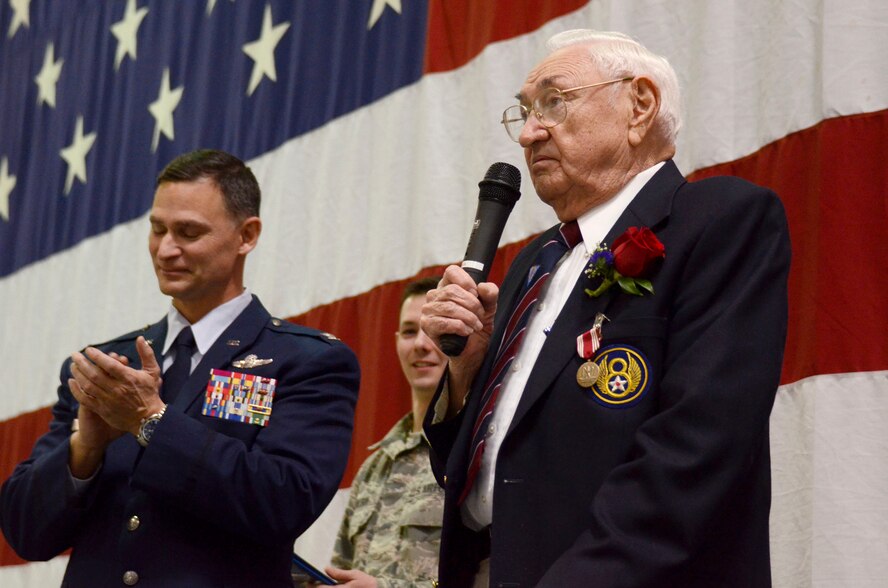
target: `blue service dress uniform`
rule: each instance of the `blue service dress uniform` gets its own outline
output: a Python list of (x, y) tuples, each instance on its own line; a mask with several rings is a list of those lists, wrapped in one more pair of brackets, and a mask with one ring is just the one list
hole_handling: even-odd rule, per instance
[[(62, 586), (73, 588), (137, 585), (141, 587), (291, 587), (290, 566), (293, 541), (316, 519), (337, 491), (348, 457), (360, 371), (352, 350), (332, 336), (271, 317), (257, 297), (215, 341), (168, 408), (145, 449), (128, 433), (112, 442), (105, 453), (104, 462), (84, 493), (75, 492), (67, 465), (71, 430), (78, 406), (66, 384), (70, 374), (70, 359), (64, 363), (50, 430), (38, 440), (30, 457), (17, 467), (0, 492), (0, 524), (10, 544), (24, 559), (44, 561), (73, 548)], [(277, 379), (271, 413), (266, 427), (201, 415), (211, 370), (215, 368)], [(99, 346), (101, 350), (127, 356), (134, 367), (140, 366), (134, 342), (140, 334), (150, 341), (158, 358), (167, 327), (167, 319)], [(234, 367), (250, 354), (273, 361), (251, 367)]]

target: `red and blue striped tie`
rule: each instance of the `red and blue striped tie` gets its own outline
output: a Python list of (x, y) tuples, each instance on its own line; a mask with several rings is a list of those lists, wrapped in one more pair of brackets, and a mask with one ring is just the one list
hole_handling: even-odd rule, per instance
[(527, 278), (522, 294), (507, 323), (496, 357), (481, 399), (481, 409), (475, 422), (472, 437), (470, 459), (465, 486), (459, 500), (460, 505), (470, 492), (479, 471), (488, 431), (492, 419), (495, 406), (505, 375), (516, 356), (524, 336), (531, 312), (546, 281), (558, 262), (564, 255), (581, 241), (580, 230), (576, 221), (572, 221), (561, 226), (559, 231), (539, 251)]

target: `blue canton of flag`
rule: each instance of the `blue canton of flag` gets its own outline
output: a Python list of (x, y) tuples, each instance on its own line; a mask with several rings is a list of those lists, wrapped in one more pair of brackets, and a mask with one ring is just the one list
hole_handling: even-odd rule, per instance
[(151, 207), (156, 173), (177, 154), (203, 147), (223, 149), (248, 160), (421, 78), (428, 6), (418, 0), (402, 11), (401, 0), (266, 0), (209, 0), (205, 1), (133, 0), (74, 2), (66, 0), (8, 0), (0, 4), (0, 219), (0, 278), (143, 214)]

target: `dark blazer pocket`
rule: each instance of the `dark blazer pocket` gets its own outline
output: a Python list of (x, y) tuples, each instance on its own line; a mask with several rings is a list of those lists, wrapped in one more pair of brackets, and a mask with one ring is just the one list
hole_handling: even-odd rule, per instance
[(651, 317), (637, 317), (617, 319), (611, 322), (605, 322), (602, 328), (602, 343), (606, 344), (620, 340), (640, 338), (653, 338), (664, 339), (667, 332), (668, 320), (663, 317), (649, 316)]

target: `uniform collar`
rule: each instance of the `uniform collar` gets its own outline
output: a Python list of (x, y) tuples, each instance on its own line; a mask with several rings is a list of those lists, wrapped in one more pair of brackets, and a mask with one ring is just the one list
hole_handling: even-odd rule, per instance
[(393, 459), (399, 454), (417, 447), (423, 440), (422, 432), (413, 432), (413, 415), (410, 411), (396, 423), (383, 438), (369, 447), (370, 450), (380, 449)]
[(243, 293), (215, 308), (193, 325), (188, 322), (185, 318), (175, 307), (171, 306), (167, 316), (168, 327), (165, 341), (162, 350), (163, 355), (166, 355), (179, 333), (186, 327), (191, 327), (198, 351), (202, 356), (209, 350), (218, 338), (249, 305), (252, 300), (252, 295), (248, 289), (244, 289)]

